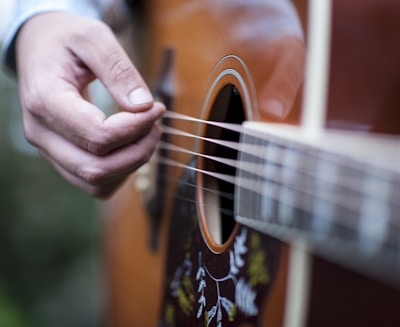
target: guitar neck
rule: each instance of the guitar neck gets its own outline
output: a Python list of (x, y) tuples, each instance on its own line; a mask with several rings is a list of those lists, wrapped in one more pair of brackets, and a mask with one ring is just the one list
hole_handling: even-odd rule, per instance
[(291, 243), (302, 242), (314, 252), (335, 261), (395, 282), (400, 285), (397, 275), (400, 269), (400, 141), (392, 137), (350, 132), (321, 131), (309, 133), (302, 127), (255, 123), (245, 123), (241, 138), (239, 154), (239, 168), (237, 172), (235, 198), (235, 217), (240, 222)]

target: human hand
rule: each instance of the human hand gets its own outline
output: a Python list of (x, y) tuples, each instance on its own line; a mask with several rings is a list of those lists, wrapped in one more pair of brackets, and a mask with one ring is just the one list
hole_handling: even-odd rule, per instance
[[(48, 159), (65, 179), (92, 195), (99, 197), (109, 197), (127, 176), (148, 160), (156, 145), (160, 132), (156, 122), (165, 110), (163, 105), (154, 101), (146, 85), (109, 28), (102, 22), (65, 13), (54, 12), (37, 15), (24, 24), (18, 35), (16, 44), (18, 77), (20, 88), (20, 96), (25, 134), (28, 141), (39, 149), (40, 154)], [(96, 77), (100, 80), (123, 111), (107, 117), (104, 113), (89, 101), (88, 86)]]

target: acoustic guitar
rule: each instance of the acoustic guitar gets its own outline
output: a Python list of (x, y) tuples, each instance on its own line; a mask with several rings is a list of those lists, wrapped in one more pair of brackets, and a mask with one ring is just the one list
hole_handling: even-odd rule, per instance
[(395, 0), (153, 0), (145, 2), (140, 14), (144, 22), (149, 51), (145, 57), (148, 69), (144, 71), (157, 96), (167, 105), (168, 111), (160, 124), (163, 132), (157, 152), (149, 163), (131, 177), (108, 204), (105, 231), (105, 253), (107, 292), (107, 318), (109, 326), (219, 326), (323, 327), (332, 326), (400, 326), (400, 2)]

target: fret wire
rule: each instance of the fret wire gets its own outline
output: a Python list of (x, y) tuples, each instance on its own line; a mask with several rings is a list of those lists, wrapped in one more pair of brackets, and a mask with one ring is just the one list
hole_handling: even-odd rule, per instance
[[(286, 140), (277, 136), (261, 134), (260, 132), (251, 130), (246, 128), (241, 128), (241, 136), (250, 136), (256, 138), (256, 140), (265, 140), (265, 137), (268, 137), (268, 144), (275, 144), (286, 149), (288, 151), (294, 151), (299, 152), (299, 148), (302, 148), (301, 152), (310, 156), (316, 156), (317, 158), (324, 157), (328, 160), (332, 160), (331, 157), (339, 157), (346, 161), (347, 165), (351, 168), (353, 167), (357, 169), (365, 170), (366, 163), (354, 158), (349, 158), (344, 155), (335, 155), (321, 149), (316, 150), (311, 146), (300, 143), (290, 140)], [(235, 142), (223, 140), (216, 138), (212, 138), (202, 137), (192, 133), (186, 132), (182, 130), (167, 126), (162, 126), (163, 132), (169, 134), (191, 138), (198, 140), (198, 139), (227, 147), (243, 153), (249, 154), (257, 158), (266, 159), (260, 154), (265, 146), (265, 145), (257, 145), (243, 141), (239, 142)], [(395, 182), (400, 183), (400, 174), (392, 174), (391, 179), (395, 178)], [(233, 124), (219, 123), (222, 125), (235, 125)], [(381, 167), (380, 170), (384, 170)]]
[[(390, 233), (387, 238), (388, 242), (386, 242), (393, 245), (391, 246), (397, 247), (399, 242), (395, 242), (399, 239), (396, 233)], [(337, 221), (338, 225), (342, 225), (346, 227), (347, 228), (352, 228), (356, 230), (358, 229), (358, 224), (356, 221), (355, 224), (350, 221), (345, 221), (345, 223), (341, 222), (342, 221)], [(312, 212), (303, 207), (296, 202), (295, 204), (296, 208), (301, 209), (305, 211), (309, 211), (312, 216)], [(229, 209), (219, 208), (220, 212), (224, 212), (233, 216), (233, 212), (229, 213)], [(367, 238), (369, 241), (371, 238), (373, 239), (375, 235), (368, 235)], [(202, 204), (205, 206), (214, 206), (216, 205), (205, 203)], [(300, 231), (304, 229), (297, 227), (293, 227)], [(197, 188), (198, 187), (195, 183), (190, 185)], [(191, 202), (195, 203), (199, 203), (194, 200), (190, 200)], [(209, 191), (209, 189), (203, 188), (207, 191)], [(280, 202), (280, 199), (276, 197), (275, 199), (279, 200)], [(309, 230), (309, 232), (313, 232), (313, 230)], [(212, 190), (213, 192), (216, 190)], [(259, 222), (263, 223), (262, 221)], [(293, 205), (293, 203), (290, 204)]]
[[(193, 167), (178, 162), (168, 158), (156, 158), (155, 160), (160, 163), (166, 164), (171, 166), (175, 166), (179, 167), (193, 170), (228, 182), (234, 184), (238, 182), (234, 176), (228, 175), (206, 170)], [(249, 178), (241, 179), (239, 181), (243, 183), (238, 187), (243, 187), (259, 195), (263, 195), (263, 191), (261, 187), (255, 187), (254, 183), (254, 179)], [(322, 197), (322, 200), (330, 200), (331, 197), (327, 198), (323, 198), (320, 194), (313, 193), (313, 189), (302, 188), (298, 185), (285, 186), (292, 189), (297, 192), (304, 193), (311, 196), (316, 197)], [(342, 200), (342, 196), (335, 196), (340, 199), (335, 203), (349, 209), (356, 211), (358, 210), (348, 203), (352, 201), (348, 199)], [(272, 183), (279, 184), (279, 178), (271, 176), (269, 178), (264, 180)]]
[[(201, 190), (206, 191), (212, 193), (221, 195), (232, 200), (234, 195), (228, 194), (225, 192), (220, 192), (216, 190), (208, 189), (210, 188), (201, 187)], [(184, 185), (189, 186), (194, 188), (198, 188), (200, 187), (196, 184), (185, 182), (183, 182), (178, 179), (174, 178), (162, 177), (163, 180), (166, 180), (172, 182), (176, 182), (178, 181)], [(190, 169), (191, 167), (194, 170), (201, 171), (198, 169), (194, 169), (193, 167), (184, 165), (183, 164), (179, 165), (175, 162), (171, 161), (164, 161), (162, 160), (158, 162), (171, 166), (177, 166)], [(306, 210), (306, 208), (296, 203), (295, 208), (296, 206), (296, 209)], [(204, 170), (202, 173), (208, 174)], [(253, 191), (255, 189), (251, 188), (249, 190)], [(276, 200), (278, 199), (277, 195), (274, 199)], [(259, 195), (264, 195), (261, 193), (259, 193)], [(300, 188), (299, 190), (296, 190), (301, 192)], [(165, 194), (168, 192), (162, 192)], [(225, 180), (227, 179), (222, 179)]]
[[(284, 147), (289, 150), (298, 151), (299, 147), (305, 148), (302, 151), (311, 155), (318, 155), (313, 147), (305, 144), (290, 140), (274, 135), (267, 135), (255, 130), (250, 129), (237, 124), (202, 120), (185, 115), (172, 112), (169, 112), (167, 116), (176, 119), (182, 119), (220, 127), (224, 129), (229, 129), (237, 132), (244, 136), (249, 136), (264, 140), (268, 137), (268, 143), (275, 143), (282, 147)], [(256, 157), (260, 157), (261, 147), (253, 144), (246, 143), (245, 145), (240, 142), (225, 141), (218, 139), (209, 138), (196, 135), (197, 134), (190, 133), (168, 126), (162, 126), (165, 133), (177, 135), (201, 140), (217, 144), (231, 148), (237, 151), (241, 151), (252, 155)], [(325, 150), (319, 149), (318, 150), (322, 156), (339, 156), (349, 160), (347, 163), (350, 167), (354, 167), (360, 169), (365, 169), (366, 163), (355, 158), (348, 158), (344, 155), (335, 155), (331, 154)], [(400, 183), (400, 174), (391, 175), (391, 179), (395, 179), (395, 182)], [(372, 167), (376, 167), (373, 164)]]
[[(359, 222), (355, 220), (354, 221), (346, 220), (342, 221), (340, 218), (336, 223), (346, 228), (355, 229), (357, 230)], [(308, 212), (312, 215), (313, 213), (296, 200), (295, 204), (291, 203), (291, 205), (297, 209), (304, 210), (302, 211)], [(388, 239), (389, 244), (393, 246), (397, 247), (397, 235), (393, 234), (389, 234)], [(228, 209), (225, 209), (220, 207), (216, 207), (220, 212), (224, 212), (234, 217), (234, 213)], [(197, 200), (185, 199), (191, 202), (196, 204), (200, 204)], [(213, 204), (203, 203), (201, 204), (204, 206), (216, 206)], [(292, 227), (298, 230), (303, 230), (302, 228), (298, 227)], [(369, 235), (369, 239), (374, 238), (374, 235)], [(278, 196), (273, 199), (280, 201)], [(198, 186), (192, 183), (192, 186), (197, 188)], [(262, 224), (264, 221), (257, 220)], [(311, 229), (307, 232), (313, 232)], [(169, 162), (170, 165), (174, 162)], [(188, 168), (194, 168), (192, 167), (185, 167)], [(168, 164), (166, 161), (164, 164)], [(282, 224), (276, 224), (280, 226)], [(193, 170), (198, 170), (197, 168)], [(391, 224), (391, 222), (388, 223)]]
[[(352, 191), (360, 192), (360, 184), (364, 181), (364, 177), (359, 177), (344, 175), (336, 175), (328, 174), (324, 171), (313, 171), (313, 169), (307, 168), (303, 164), (299, 167), (294, 166), (288, 167), (283, 166), (282, 162), (278, 160), (273, 160), (273, 155), (271, 159), (266, 159), (264, 155), (259, 155), (258, 158), (265, 160), (268, 164), (273, 163), (277, 165), (282, 169), (291, 169), (295, 171), (299, 174), (303, 174), (316, 179), (333, 184), (340, 187), (344, 187)], [(218, 157), (219, 156), (212, 156), (199, 153), (162, 141), (160, 144), (160, 148), (185, 153), (202, 157), (228, 165), (245, 172), (250, 173), (258, 177), (263, 178), (265, 177), (263, 172), (265, 164), (250, 162), (241, 162), (237, 160)], [(264, 145), (256, 145), (259, 150), (261, 154), (261, 150), (267, 147)], [(324, 156), (323, 155), (316, 157), (318, 160), (325, 160)], [(400, 203), (396, 203), (394, 199), (392, 205), (400, 207)], [(299, 152), (300, 155), (310, 155), (303, 152)], [(378, 193), (375, 196), (379, 198), (382, 195)], [(280, 182), (276, 178), (273, 182)], [(387, 201), (387, 198), (383, 199)]]
[[(291, 186), (290, 188), (295, 192), (313, 197), (319, 198), (324, 201), (332, 202), (347, 209), (357, 212), (359, 211), (352, 203), (351, 199), (335, 194), (329, 194), (324, 196), (298, 186)], [(235, 178), (232, 176), (202, 169), (200, 169), (180, 163), (171, 159), (165, 158), (158, 158), (157, 162), (171, 166), (194, 170), (194, 171), (208, 175), (212, 177), (226, 181), (235, 185)], [(254, 180), (250, 179), (241, 179), (241, 185), (238, 187), (242, 187), (261, 196), (266, 195), (260, 184), (254, 184)], [(312, 209), (305, 206), (297, 196), (294, 203), (285, 203), (286, 205), (290, 205), (297, 209), (313, 214)], [(336, 221), (346, 227), (354, 228), (359, 223), (358, 220), (352, 221), (349, 220), (345, 217), (337, 217)], [(283, 202), (285, 201), (279, 197), (279, 194), (274, 195), (268, 194), (273, 200)], [(390, 225), (398, 227), (400, 223), (397, 221), (393, 222), (389, 221)], [(276, 183), (277, 179), (270, 181)], [(370, 218), (376, 219), (375, 217), (367, 216)]]
[[(331, 154), (327, 151), (294, 141), (272, 135), (268, 135), (245, 128), (240, 125), (221, 122), (210, 122), (184, 115), (170, 112), (166, 117), (213, 125), (217, 127), (229, 129), (242, 134), (242, 137), (254, 137), (257, 144), (235, 142), (198, 136), (184, 131), (169, 127), (163, 128), (166, 133), (203, 140), (231, 148), (239, 152), (251, 155), (257, 163), (240, 161), (197, 153), (193, 151), (172, 145), (163, 144), (168, 150), (181, 152), (202, 157), (235, 167), (236, 169), (256, 175), (259, 179), (240, 179), (244, 183), (243, 187), (261, 195), (253, 198), (258, 202), (261, 198), (267, 182), (272, 185), (279, 185), (278, 191), (270, 192), (271, 198), (277, 201), (283, 201), (279, 197), (284, 190), (285, 186), (281, 185), (280, 178), (274, 177), (271, 172), (266, 179), (264, 170), (266, 165), (270, 166), (270, 171), (277, 171), (282, 176), (290, 170), (295, 175), (306, 175), (303, 183), (311, 178), (323, 181), (324, 187), (320, 183), (309, 189), (303, 188), (301, 184), (286, 186), (286, 189), (319, 198), (328, 203), (338, 205), (355, 212), (363, 212), (369, 221), (378, 221), (367, 205), (368, 201), (376, 201), (385, 209), (389, 204), (399, 213), (400, 201), (393, 195), (378, 190), (390, 188), (395, 190), (400, 189), (400, 174), (391, 175), (382, 168), (376, 169), (375, 165), (342, 155)], [(271, 146), (283, 148), (287, 157), (289, 151), (295, 151), (297, 155), (308, 156), (307, 162), (311, 160), (317, 160), (317, 167), (326, 166), (329, 173), (320, 167), (316, 172), (312, 170), (313, 166), (304, 166), (304, 162), (293, 165), (284, 166), (280, 161), (271, 154), (267, 157), (263, 151)], [(198, 172), (233, 183), (235, 177), (212, 171), (208, 171), (193, 168)], [(343, 217), (334, 217), (335, 223), (340, 223), (344, 226), (359, 227), (360, 222), (356, 219), (348, 221)], [(296, 206), (314, 216), (314, 208), (302, 209), (298, 197), (294, 196)], [(355, 193), (356, 203), (345, 194), (341, 194), (344, 188)], [(391, 219), (386, 214), (386, 221), (389, 225), (397, 227), (399, 223), (397, 219)], [(353, 168), (360, 176), (351, 176), (342, 172)], [(183, 164), (168, 161), (163, 163), (184, 168)], [(364, 219), (360, 228), (368, 228), (368, 221)], [(342, 173), (332, 172), (328, 165), (332, 165)], [(390, 240), (396, 237), (395, 233), (389, 233)], [(293, 201), (287, 201), (289, 206), (294, 206)], [(369, 185), (366, 190), (362, 190), (364, 184)], [(252, 208), (260, 208), (260, 204), (255, 204)], [(257, 188), (258, 192), (254, 190), (254, 184), (258, 184)], [(319, 192), (313, 193), (316, 187)]]
[[(279, 178), (269, 177), (270, 178), (264, 182), (281, 186), (282, 191), (287, 190), (292, 191), (298, 194), (302, 195), (310, 196), (313, 200), (318, 199), (315, 201), (322, 201), (333, 204), (356, 213), (360, 212), (360, 208), (358, 207), (358, 203), (354, 203), (353, 199), (350, 198), (346, 195), (341, 194), (337, 191), (333, 193), (325, 193), (321, 189), (319, 193), (313, 188), (305, 188), (300, 185), (296, 185), (284, 186), (280, 185)], [(294, 206), (299, 209), (312, 213), (312, 209), (309, 209), (306, 205), (305, 206), (297, 196), (296, 201)], [(254, 186), (252, 192), (262, 197), (266, 195), (266, 190), (259, 187), (255, 190)], [(293, 205), (290, 202), (284, 203), (286, 201), (277, 195), (267, 194), (274, 200), (281, 202), (287, 205)], [(365, 217), (374, 218), (373, 213), (369, 212), (364, 212)], [(398, 203), (393, 203), (387, 202), (387, 204), (393, 207), (397, 207), (397, 212), (399, 207)], [(396, 226), (400, 226), (400, 221), (396, 221), (391, 225)], [(347, 222), (347, 219), (344, 217), (338, 217), (339, 220), (343, 220)], [(237, 181), (238, 187), (242, 187), (240, 179)], [(248, 179), (244, 183), (249, 184)], [(377, 200), (376, 198), (371, 200)], [(362, 193), (359, 194), (363, 195)]]

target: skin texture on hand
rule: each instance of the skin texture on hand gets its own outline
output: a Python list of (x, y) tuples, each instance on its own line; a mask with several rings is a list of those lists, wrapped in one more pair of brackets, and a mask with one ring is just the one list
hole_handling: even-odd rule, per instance
[[(156, 123), (165, 110), (162, 104), (154, 101), (145, 83), (108, 26), (99, 21), (64, 13), (53, 12), (37, 15), (24, 24), (18, 35), (16, 44), (17, 58), (17, 65), (24, 130), (28, 141), (39, 149), (42, 156), (49, 160), (65, 179), (76, 186), (97, 197), (109, 197), (127, 176), (148, 160), (154, 149), (161, 133)], [(96, 77), (100, 80), (120, 107), (122, 111), (108, 117), (89, 101), (87, 87)]]

